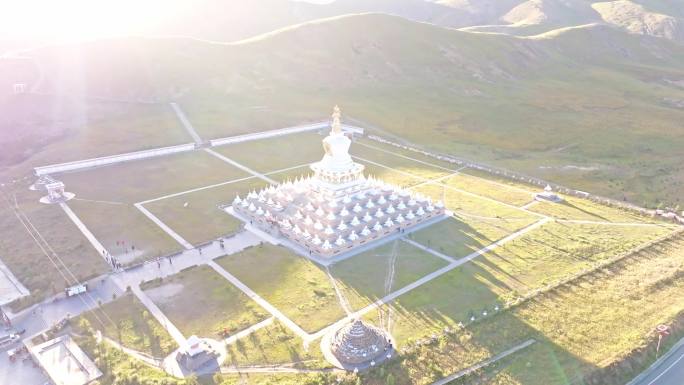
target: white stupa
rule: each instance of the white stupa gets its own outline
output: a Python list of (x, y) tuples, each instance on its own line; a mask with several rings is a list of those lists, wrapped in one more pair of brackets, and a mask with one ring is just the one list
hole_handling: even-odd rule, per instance
[(563, 199), (554, 192), (551, 186), (547, 184), (543, 191), (535, 195), (535, 199), (548, 201), (556, 203), (563, 201)]
[[(391, 235), (437, 217), (444, 216), (444, 205), (439, 202), (434, 204), (429, 200), (410, 191), (364, 175), (364, 166), (353, 161), (349, 153), (351, 141), (341, 129), (339, 108), (335, 107), (333, 114), (330, 134), (323, 140), (324, 155), (321, 161), (311, 164), (312, 176), (298, 178), (294, 181), (266, 188), (258, 192), (251, 192), (245, 198), (237, 197), (232, 204), (234, 212), (273, 234), (274, 230), (302, 248), (319, 257), (328, 258)], [(269, 212), (270, 216), (257, 214)]]

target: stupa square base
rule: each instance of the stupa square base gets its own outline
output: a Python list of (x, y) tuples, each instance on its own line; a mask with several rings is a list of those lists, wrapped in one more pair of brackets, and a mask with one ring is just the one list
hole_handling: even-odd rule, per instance
[(276, 245), (280, 245), (288, 248), (297, 254), (307, 258), (320, 265), (324, 266), (328, 266), (352, 257), (356, 255), (381, 246), (387, 243), (404, 237), (414, 232), (419, 231), (451, 217), (452, 213), (448, 210), (425, 221), (404, 229), (404, 231), (395, 233), (361, 244), (335, 255), (323, 255), (311, 253), (305, 248), (295, 242), (276, 233), (277, 229), (264, 229), (257, 225), (247, 217), (238, 212), (233, 207), (229, 206), (223, 210), (227, 213), (233, 216), (245, 224), (245, 229), (252, 232), (266, 242)]

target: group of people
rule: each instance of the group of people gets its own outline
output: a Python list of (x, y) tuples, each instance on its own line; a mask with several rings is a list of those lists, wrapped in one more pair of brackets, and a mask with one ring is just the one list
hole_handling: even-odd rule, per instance
[(108, 252), (105, 250), (103, 250), (102, 253), (105, 259), (110, 266), (115, 270), (119, 270), (123, 268), (123, 265), (113, 256)]

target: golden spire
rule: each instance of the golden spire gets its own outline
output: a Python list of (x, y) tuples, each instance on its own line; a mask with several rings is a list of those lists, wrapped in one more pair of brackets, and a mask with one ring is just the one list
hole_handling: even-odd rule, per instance
[(333, 120), (332, 125), (331, 134), (336, 134), (341, 133), (341, 126), (340, 119), (341, 115), (340, 108), (336, 105), (334, 106), (332, 117)]

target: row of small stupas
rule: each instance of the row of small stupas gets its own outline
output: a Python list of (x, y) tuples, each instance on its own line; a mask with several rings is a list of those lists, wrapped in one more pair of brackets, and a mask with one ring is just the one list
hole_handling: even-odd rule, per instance
[(431, 199), (363, 174), (364, 166), (354, 162), (348, 152), (351, 141), (340, 129), (339, 111), (336, 107), (334, 114), (331, 133), (323, 141), (325, 154), (322, 160), (311, 165), (314, 175), (300, 178), (250, 193), (244, 198), (236, 197), (232, 204), (233, 210), (253, 223), (270, 231), (274, 229), (311, 253), (326, 257), (333, 256), (353, 248), (409, 228), (444, 214), (443, 202), (432, 203)]

